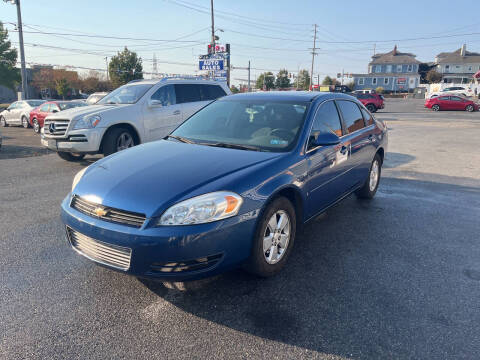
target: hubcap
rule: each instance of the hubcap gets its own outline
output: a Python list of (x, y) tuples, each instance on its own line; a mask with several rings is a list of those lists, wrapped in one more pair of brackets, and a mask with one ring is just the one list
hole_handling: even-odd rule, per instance
[(134, 142), (132, 136), (128, 133), (125, 132), (120, 135), (117, 140), (117, 151), (120, 151), (134, 146)]
[(27, 119), (26, 118), (22, 118), (23, 127), (27, 127), (28, 125)]
[(263, 245), (263, 250), (265, 259), (268, 264), (274, 264), (282, 259), (288, 246), (291, 234), (291, 223), (288, 214), (284, 210), (280, 210), (275, 213), (272, 216), (269, 220), (264, 234)]
[(377, 160), (375, 160), (372, 165), (370, 173), (369, 186), (370, 191), (374, 191), (376, 187), (378, 182), (379, 172), (379, 165)]
[(39, 132), (39, 125), (37, 120), (34, 120), (34, 128), (35, 132)]

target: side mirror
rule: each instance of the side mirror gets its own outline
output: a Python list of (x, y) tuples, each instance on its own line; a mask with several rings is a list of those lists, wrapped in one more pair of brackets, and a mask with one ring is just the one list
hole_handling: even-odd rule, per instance
[(148, 106), (151, 107), (159, 107), (163, 106), (161, 101), (160, 100), (156, 100), (150, 99), (148, 103)]
[(51, 112), (53, 113), (57, 113), (58, 111), (59, 110), (55, 109)]
[(316, 138), (315, 137), (311, 138), (310, 145), (310, 147), (325, 146), (336, 145), (340, 143), (340, 139), (336, 134), (332, 133), (328, 132), (330, 133), (322, 133), (318, 134)]

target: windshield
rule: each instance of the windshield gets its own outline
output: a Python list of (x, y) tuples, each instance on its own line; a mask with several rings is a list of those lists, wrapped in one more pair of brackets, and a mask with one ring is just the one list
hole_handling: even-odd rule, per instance
[(29, 101), (25, 101), (32, 107), (36, 107), (41, 105), (46, 102), (42, 100), (27, 100)]
[(191, 142), (214, 146), (237, 145), (253, 150), (280, 152), (289, 151), (295, 144), (297, 139), (310, 103), (306, 102), (269, 101), (261, 100), (254, 101), (229, 99), (217, 101), (204, 108), (191, 117), (171, 134)]
[(69, 103), (59, 103), (60, 110), (64, 110), (77, 107), (87, 106), (87, 104), (82, 102), (78, 102), (74, 103), (75, 102), (71, 102)]
[(96, 104), (132, 104), (137, 102), (153, 85), (151, 84), (127, 84), (113, 91), (103, 98)]

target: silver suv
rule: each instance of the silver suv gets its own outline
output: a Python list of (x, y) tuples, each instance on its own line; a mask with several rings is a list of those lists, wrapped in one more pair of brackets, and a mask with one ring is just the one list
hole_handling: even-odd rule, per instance
[(93, 154), (102, 153), (106, 155), (143, 143), (163, 138), (187, 118), (213, 100), (231, 93), (226, 83), (217, 81), (182, 78), (175, 77), (158, 80), (141, 80), (131, 82), (113, 91), (96, 104), (91, 106), (72, 109), (50, 115), (45, 120), (44, 126), (41, 132), (41, 141), (44, 146), (56, 151), (61, 158), (70, 161), (80, 160), (87, 154)]

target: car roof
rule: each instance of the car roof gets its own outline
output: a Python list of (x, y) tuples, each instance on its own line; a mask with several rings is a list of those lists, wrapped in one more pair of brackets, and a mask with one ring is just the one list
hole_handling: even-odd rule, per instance
[(277, 101), (310, 101), (317, 100), (321, 101), (329, 99), (351, 99), (354, 97), (342, 93), (326, 92), (293, 91), (269, 91), (266, 92), (242, 93), (228, 96), (221, 99), (250, 100)]
[(177, 83), (196, 83), (200, 82), (202, 83), (219, 85), (222, 84), (222, 81), (213, 80), (205, 79), (190, 78), (180, 77), (166, 77), (168, 78), (154, 79), (143, 79), (130, 81), (128, 84), (130, 85), (141, 84), (148, 84), (153, 85), (169, 81)]

